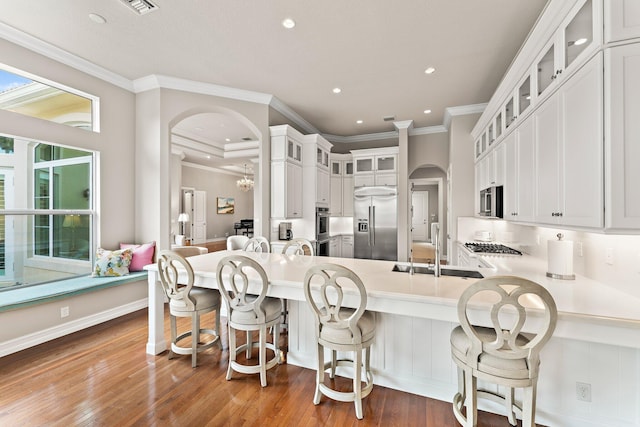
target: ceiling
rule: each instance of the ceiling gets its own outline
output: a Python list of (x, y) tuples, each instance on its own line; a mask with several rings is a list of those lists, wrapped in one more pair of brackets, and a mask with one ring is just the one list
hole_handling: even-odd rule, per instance
[[(404, 0), (400, 1), (362, 0), (286, 1), (152, 0), (158, 9), (143, 15), (136, 14), (119, 0), (36, 0), (28, 1), (0, 0), (0, 22), (42, 40), (133, 81), (151, 75), (164, 75), (273, 95), (330, 140), (332, 136), (349, 137), (394, 131), (393, 122), (382, 119), (392, 115), (397, 121), (412, 120), (415, 128), (442, 126), (446, 108), (487, 103), (545, 5), (547, 0)], [(178, 124), (177, 131), (207, 144), (224, 145), (227, 138), (234, 142), (256, 135), (235, 120), (218, 114)], [(293, 18), (297, 25), (292, 29), (285, 29), (282, 24), (284, 18)], [(99, 24), (88, 18), (91, 12), (106, 18), (106, 23)], [(435, 73), (425, 74), (426, 67), (435, 67)], [(336, 86), (343, 90), (338, 95), (331, 92)]]

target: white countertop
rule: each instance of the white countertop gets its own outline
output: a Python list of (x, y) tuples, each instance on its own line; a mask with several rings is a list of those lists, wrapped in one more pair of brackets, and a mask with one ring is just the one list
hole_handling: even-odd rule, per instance
[[(442, 276), (437, 278), (426, 274), (411, 274), (391, 271), (395, 262), (346, 258), (318, 257), (254, 253), (242, 253), (257, 260), (265, 270), (272, 286), (269, 295), (297, 300), (304, 300), (302, 285), (306, 271), (313, 265), (330, 262), (340, 264), (354, 271), (362, 280), (366, 287), (368, 296), (368, 309), (381, 312), (457, 322), (456, 306), (461, 293), (478, 279)], [(599, 283), (579, 276), (573, 281), (546, 278), (545, 267), (527, 255), (520, 257), (505, 257), (489, 256), (483, 258), (496, 267), (479, 269), (484, 276), (501, 275), (517, 275), (540, 283), (550, 291), (558, 308), (558, 325), (555, 335), (589, 341), (636, 347), (640, 347), (640, 300)], [(216, 287), (215, 274), (218, 261), (230, 252), (220, 251), (188, 258), (202, 286)], [(146, 267), (151, 271), (156, 270), (155, 265)]]

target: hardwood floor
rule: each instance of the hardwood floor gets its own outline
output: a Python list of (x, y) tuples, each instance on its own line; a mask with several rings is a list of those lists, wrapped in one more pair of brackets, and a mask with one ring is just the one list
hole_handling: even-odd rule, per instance
[[(190, 356), (179, 356), (169, 361), (166, 355), (154, 356), (145, 354), (147, 334), (147, 310), (142, 310), (114, 320), (0, 359), (0, 426), (7, 426), (285, 426), (419, 426), (436, 427), (457, 425), (449, 403), (434, 400), (377, 386), (363, 402), (364, 420), (356, 420), (353, 404), (332, 401), (324, 397), (318, 406), (313, 405), (314, 371), (285, 364), (279, 365), (268, 372), (268, 387), (261, 388), (258, 375), (234, 374), (232, 381), (226, 381), (227, 353), (215, 347), (198, 355), (198, 368), (192, 370)], [(481, 412), (479, 426), (508, 426), (507, 418)], [(202, 324), (213, 324), (213, 318), (205, 315)]]

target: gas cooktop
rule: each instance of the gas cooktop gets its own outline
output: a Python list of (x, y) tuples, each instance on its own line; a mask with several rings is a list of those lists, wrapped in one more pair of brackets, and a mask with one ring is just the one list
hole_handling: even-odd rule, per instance
[(523, 255), (520, 251), (501, 244), (491, 243), (465, 242), (465, 247), (472, 252), (477, 253), (495, 254), (504, 255)]

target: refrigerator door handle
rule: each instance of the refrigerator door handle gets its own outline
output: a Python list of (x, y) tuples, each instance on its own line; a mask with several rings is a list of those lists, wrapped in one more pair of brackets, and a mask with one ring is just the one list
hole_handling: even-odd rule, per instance
[(375, 211), (376, 207), (374, 205), (372, 208), (372, 228), (371, 226), (372, 232), (372, 243), (375, 247), (375, 230), (376, 224)]
[(372, 229), (372, 225), (371, 218), (372, 220), (371, 206), (369, 206), (368, 209), (368, 244), (370, 247), (372, 243), (371, 238)]

